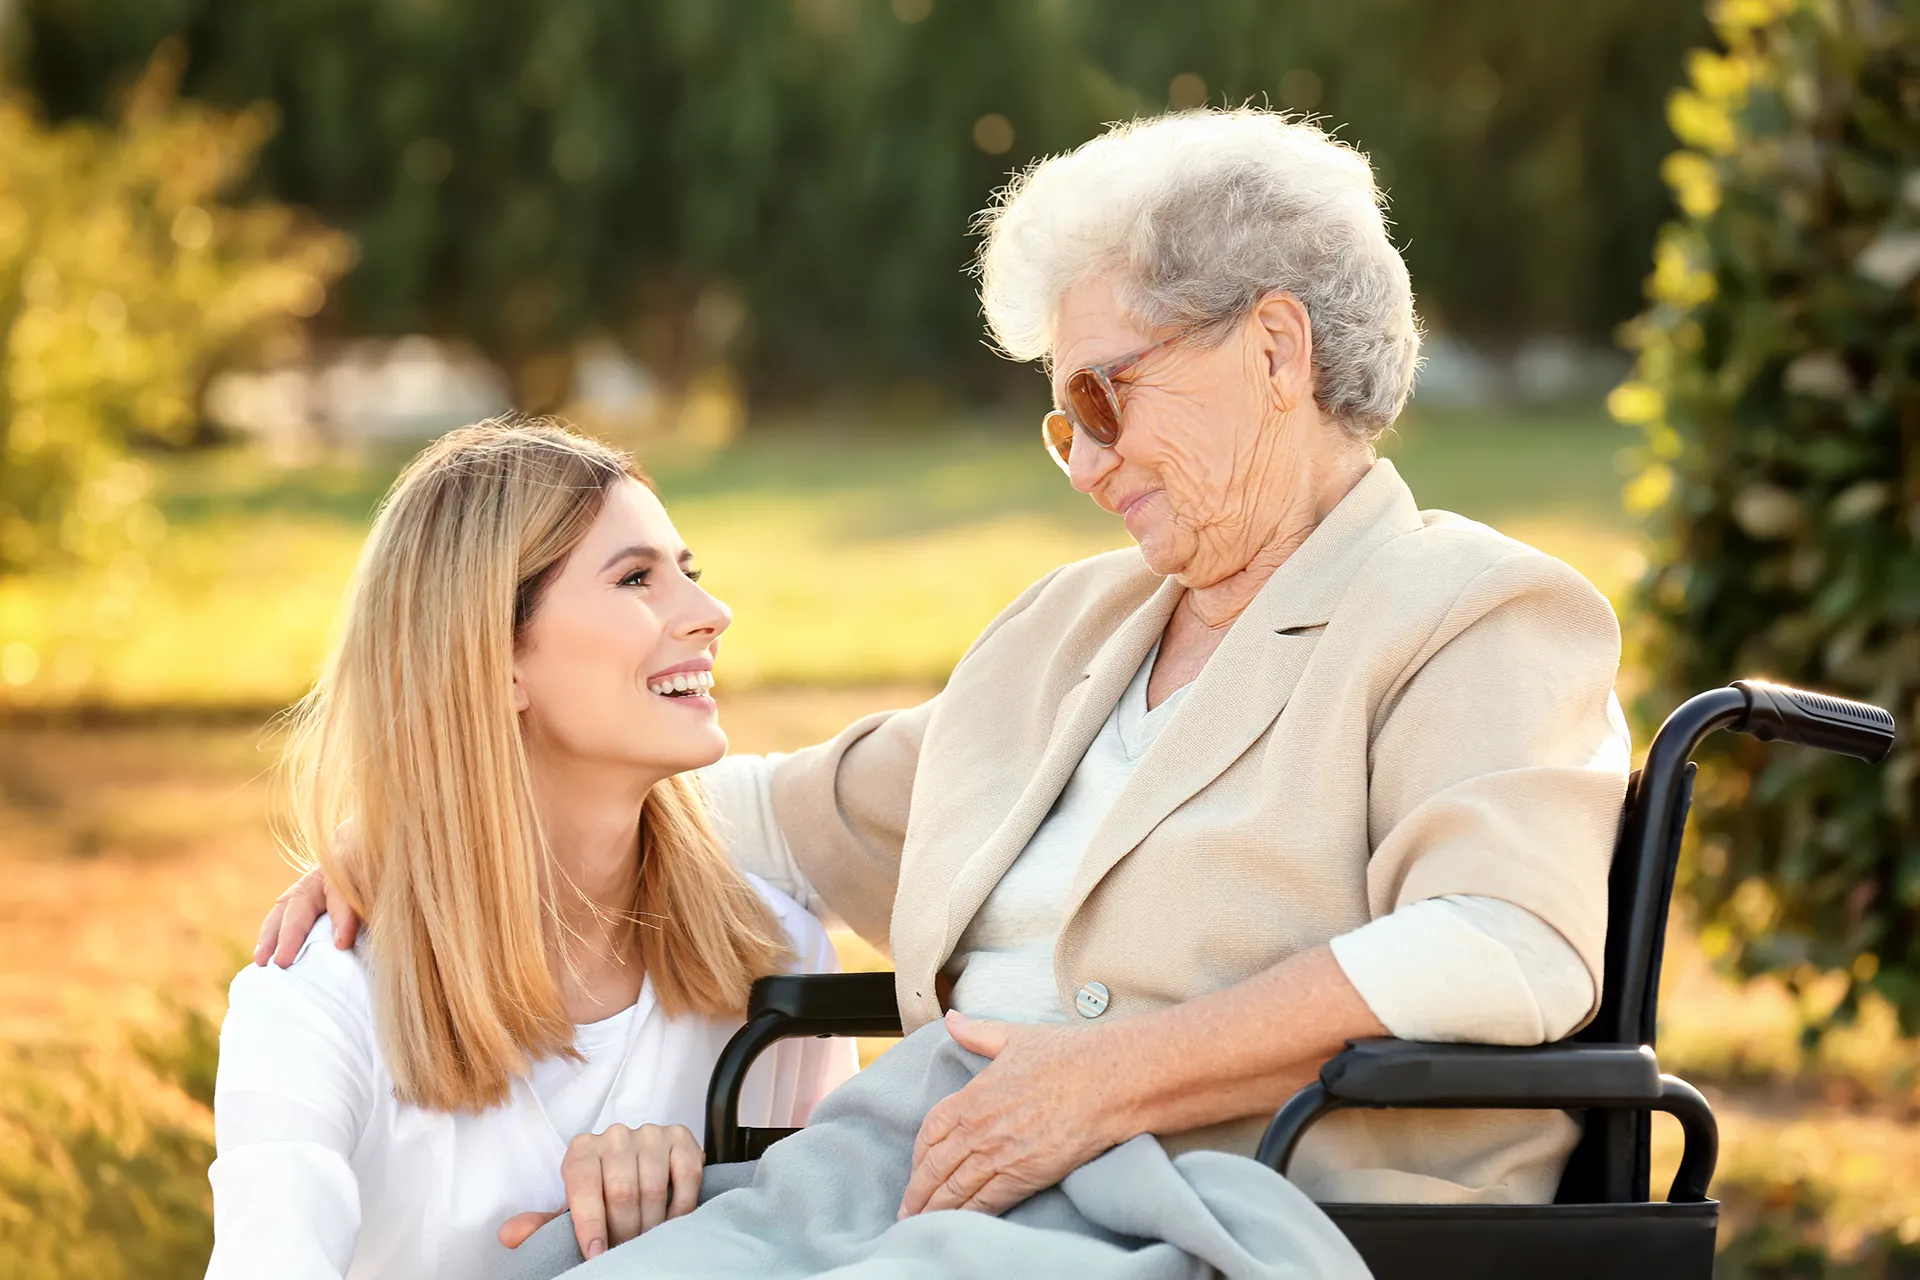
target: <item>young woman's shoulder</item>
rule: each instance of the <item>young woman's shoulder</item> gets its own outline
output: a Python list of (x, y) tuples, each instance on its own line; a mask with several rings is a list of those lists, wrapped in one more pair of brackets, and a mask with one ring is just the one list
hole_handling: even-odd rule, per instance
[(345, 1077), (354, 1079), (356, 1095), (372, 1083), (380, 1071), (366, 965), (359, 948), (345, 951), (335, 948), (330, 921), (323, 914), (289, 967), (248, 965), (237, 974), (229, 988), (229, 1007), (223, 1027), (218, 1090), (294, 1090)]
[(314, 924), (291, 965), (284, 968), (272, 963), (262, 966), (251, 963), (241, 970), (230, 987), (230, 1001), (241, 996), (266, 998), (275, 1002), (325, 1003), (338, 1006), (342, 1013), (371, 1016), (367, 968), (361, 952), (365, 939), (347, 951), (335, 947), (330, 919), (324, 913)]
[(776, 919), (786, 935), (796, 958), (791, 971), (798, 973), (838, 973), (841, 966), (826, 929), (819, 919), (802, 907), (791, 897), (761, 878), (750, 873), (743, 873), (746, 879), (774, 912)]

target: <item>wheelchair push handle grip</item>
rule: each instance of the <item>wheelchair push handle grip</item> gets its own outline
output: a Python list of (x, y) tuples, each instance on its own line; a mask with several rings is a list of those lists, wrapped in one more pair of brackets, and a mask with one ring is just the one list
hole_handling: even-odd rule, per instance
[(1740, 680), (1732, 685), (1746, 695), (1750, 706), (1736, 728), (1764, 741), (1784, 741), (1856, 757), (1870, 763), (1878, 763), (1889, 753), (1895, 738), (1895, 721), (1890, 712), (1874, 705), (1757, 680)]

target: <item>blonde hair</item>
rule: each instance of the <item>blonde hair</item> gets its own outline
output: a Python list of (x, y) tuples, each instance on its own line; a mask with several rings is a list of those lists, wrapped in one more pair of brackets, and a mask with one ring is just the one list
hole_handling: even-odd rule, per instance
[[(653, 487), (627, 456), (553, 423), (489, 421), (446, 434), (419, 455), (389, 490), (358, 563), (340, 634), (313, 690), (295, 710), (286, 771), (290, 792), (282, 830), (296, 860), (322, 868), (369, 924), (373, 1001), (383, 1050), (401, 1100), (442, 1111), (480, 1110), (499, 1103), (533, 1059), (577, 1055), (559, 981), (568, 957), (559, 894), (575, 891), (550, 858), (535, 806), (528, 759), (511, 693), (514, 650), (549, 581), (597, 518), (610, 488), (629, 478)], [(753, 979), (782, 968), (791, 953), (772, 911), (727, 859), (710, 826), (697, 781), (676, 775), (653, 787), (639, 822), (640, 864), (633, 900), (638, 955), (666, 1014), (740, 1014)], [(351, 823), (351, 850), (333, 848), (342, 823)]]

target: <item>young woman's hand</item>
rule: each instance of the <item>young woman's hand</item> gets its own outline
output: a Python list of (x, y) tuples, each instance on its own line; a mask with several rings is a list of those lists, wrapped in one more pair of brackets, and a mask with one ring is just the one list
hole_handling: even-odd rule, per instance
[[(561, 1169), (575, 1235), (582, 1255), (588, 1260), (666, 1221), (691, 1212), (697, 1203), (704, 1162), (703, 1151), (685, 1126), (642, 1125), (638, 1130), (615, 1124), (599, 1134), (578, 1136), (570, 1143)], [(516, 1248), (560, 1211), (519, 1213), (501, 1226), (497, 1237), (507, 1248)]]
[(281, 894), (264, 920), (253, 955), (254, 964), (265, 966), (270, 959), (283, 968), (292, 964), (320, 915), (326, 913), (332, 925), (335, 946), (343, 950), (352, 948), (361, 922), (354, 910), (319, 870), (307, 873)]

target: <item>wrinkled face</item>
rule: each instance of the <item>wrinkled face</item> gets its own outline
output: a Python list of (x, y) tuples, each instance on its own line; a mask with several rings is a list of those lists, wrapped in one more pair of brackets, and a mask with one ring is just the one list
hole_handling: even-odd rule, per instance
[[(1204, 587), (1242, 570), (1272, 535), (1277, 517), (1270, 498), (1308, 433), (1284, 429), (1288, 410), (1311, 388), (1295, 386), (1311, 359), (1288, 336), (1250, 318), (1216, 344), (1205, 335), (1173, 343), (1113, 380), (1121, 407), (1121, 434), (1114, 447), (1102, 448), (1078, 432), (1071, 451), (1070, 480), (1100, 506), (1121, 516), (1155, 573), (1179, 577), (1188, 587)], [(1140, 330), (1125, 318), (1106, 277), (1084, 279), (1064, 295), (1057, 319), (1053, 377), (1054, 404), (1062, 404), (1066, 379), (1077, 369), (1133, 354), (1165, 335)]]
[(727, 607), (700, 588), (690, 555), (656, 495), (630, 478), (610, 489), (596, 522), (551, 579), (521, 637), (514, 668), (514, 697), (532, 751), (549, 757), (629, 766), (660, 778), (712, 763), (725, 754), (727, 744), (710, 690), (714, 657), (732, 617)]

